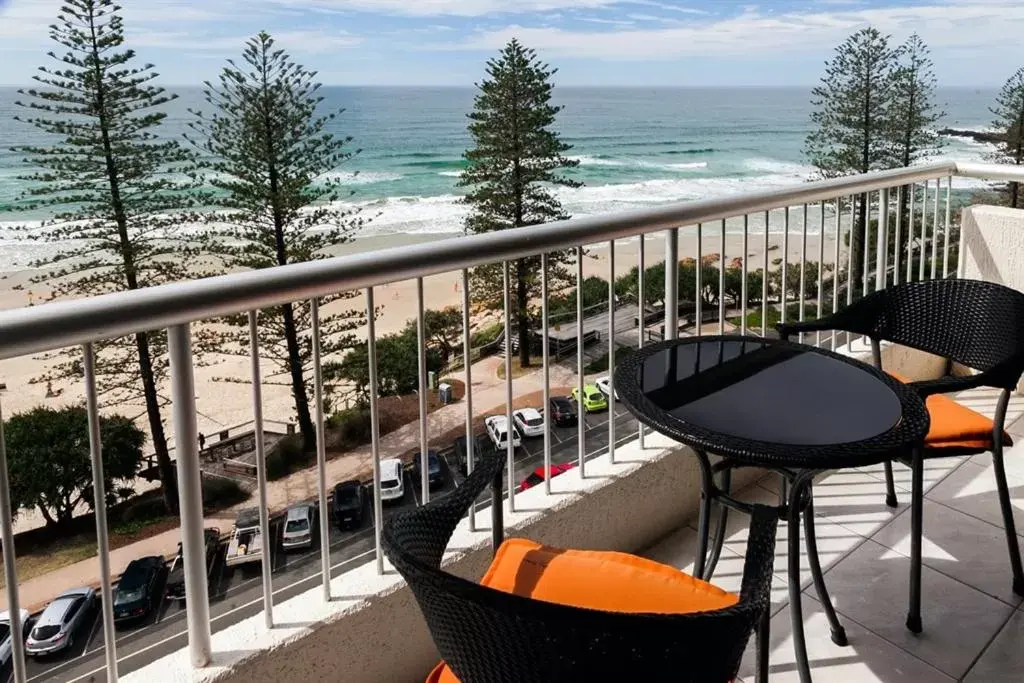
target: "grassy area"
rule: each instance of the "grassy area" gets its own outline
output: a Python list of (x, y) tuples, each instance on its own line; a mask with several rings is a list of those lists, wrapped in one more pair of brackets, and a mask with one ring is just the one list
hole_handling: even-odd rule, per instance
[[(539, 359), (531, 357), (531, 365), (524, 368), (521, 366), (519, 358), (517, 354), (512, 360), (511, 364), (512, 370), (512, 378), (515, 379), (540, 369), (541, 365)], [(505, 379), (505, 364), (503, 360), (497, 371), (497, 375), (499, 379)]]
[[(763, 324), (762, 317), (762, 310), (759, 306), (747, 314), (746, 325), (748, 330), (760, 332)], [(771, 305), (767, 311), (767, 326), (769, 330), (774, 330), (776, 324), (781, 322), (781, 309), (776, 305)], [(787, 304), (787, 320), (791, 322), (799, 320), (799, 303)], [(813, 320), (817, 318), (817, 303), (805, 304), (804, 320)], [(741, 325), (741, 317), (737, 316), (729, 319), (729, 322), (738, 327)]]

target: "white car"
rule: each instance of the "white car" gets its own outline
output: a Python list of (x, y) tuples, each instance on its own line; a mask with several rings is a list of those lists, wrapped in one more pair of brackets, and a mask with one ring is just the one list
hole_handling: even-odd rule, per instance
[[(485, 424), (487, 432), (495, 446), (499, 451), (508, 449), (508, 428), (506, 416), (492, 416), (485, 419)], [(514, 448), (520, 447), (521, 443), (520, 432), (513, 426), (512, 433), (512, 444)]]
[(526, 437), (539, 437), (544, 435), (544, 418), (538, 410), (533, 408), (525, 408), (513, 411), (513, 421), (517, 431)]
[[(9, 611), (0, 612), (0, 669), (6, 669), (11, 660), (12, 652), (12, 643), (10, 617)], [(28, 622), (30, 615), (28, 611), (20, 608), (19, 612), (22, 633), (20, 637), (24, 638), (28, 631)]]
[[(611, 398), (610, 384), (611, 384), (609, 376), (602, 376), (604, 377), (597, 378), (594, 383), (605, 396)], [(615, 390), (614, 400), (620, 400), (616, 389)]]
[(312, 530), (314, 523), (314, 505), (307, 503), (301, 503), (288, 508), (282, 532), (282, 549), (287, 550), (307, 548), (312, 548)]
[(404, 498), (404, 473), (402, 463), (399, 459), (386, 459), (380, 462), (381, 498), (384, 501), (400, 500)]

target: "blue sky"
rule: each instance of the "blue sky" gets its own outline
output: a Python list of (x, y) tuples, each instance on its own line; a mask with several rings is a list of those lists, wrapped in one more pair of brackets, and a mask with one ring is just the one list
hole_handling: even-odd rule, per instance
[[(470, 85), (482, 76), (484, 60), (515, 35), (559, 69), (558, 83), (569, 85), (806, 85), (816, 82), (833, 47), (852, 31), (871, 23), (900, 41), (916, 30), (931, 47), (941, 85), (997, 86), (1024, 63), (1024, 0), (774, 0), (757, 3), (733, 0), (202, 0), (122, 0), (129, 43), (142, 58), (155, 64), (164, 84), (194, 84), (215, 77), (227, 58), (239, 55), (247, 37), (265, 28), (303, 64), (318, 71), (324, 84)], [(0, 0), (0, 84), (27, 84), (36, 67), (46, 62), (45, 51), (54, 49), (46, 35), (61, 0)]]

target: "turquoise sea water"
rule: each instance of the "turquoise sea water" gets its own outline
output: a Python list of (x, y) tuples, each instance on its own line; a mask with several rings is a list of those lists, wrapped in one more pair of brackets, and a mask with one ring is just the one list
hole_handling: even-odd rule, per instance
[[(556, 88), (556, 101), (565, 107), (556, 126), (582, 163), (569, 174), (586, 184), (580, 189), (558, 189), (563, 205), (574, 215), (588, 215), (779, 187), (803, 181), (814, 175), (801, 151), (809, 126), (809, 90), (797, 88)], [(324, 107), (347, 109), (332, 125), (333, 132), (354, 137), (353, 147), (363, 150), (336, 172), (354, 192), (351, 200), (373, 217), (365, 234), (459, 232), (465, 208), (458, 204), (457, 176), (463, 164), (461, 155), (470, 143), (465, 123), (475, 94), (472, 88), (420, 88), (326, 87)], [(3, 226), (40, 218), (8, 210), (26, 186), (16, 177), (26, 170), (10, 146), (45, 141), (35, 129), (12, 118), (23, 110), (15, 105), (16, 89), (0, 89), (0, 271), (23, 265), (33, 247), (16, 241)], [(942, 125), (970, 128), (986, 128), (995, 91), (945, 88), (937, 94), (947, 113)], [(181, 135), (189, 118), (187, 108), (205, 108), (199, 88), (178, 89), (179, 99), (170, 104), (161, 135)], [(985, 155), (987, 146), (951, 139), (942, 156), (976, 161)]]

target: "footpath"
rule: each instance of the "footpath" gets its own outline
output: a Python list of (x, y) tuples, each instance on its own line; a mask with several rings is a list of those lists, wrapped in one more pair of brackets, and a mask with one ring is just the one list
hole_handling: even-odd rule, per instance
[[(97, 556), (19, 583), (19, 606), (34, 613), (66, 589), (81, 586), (98, 586), (100, 582), (99, 562)], [(314, 499), (318, 496), (317, 471), (315, 466), (267, 483), (267, 504), (271, 514), (282, 511), (295, 502)], [(504, 406), (506, 402), (505, 381), (497, 378), (497, 368), (504, 362), (502, 358), (490, 357), (472, 365), (474, 413), (480, 415)], [(131, 560), (152, 555), (173, 556), (181, 538), (179, 529), (173, 529), (110, 552), (111, 569), (115, 577), (120, 575)], [(352, 478), (360, 478), (372, 468), (372, 456), (370, 444), (326, 462), (326, 477), (329, 489), (335, 483)], [(402, 456), (419, 445), (419, 422), (414, 421), (380, 438), (380, 459)], [(453, 429), (465, 424), (465, 405), (460, 402), (437, 409), (428, 415), (428, 440), (436, 439)], [(251, 498), (245, 502), (206, 518), (204, 526), (220, 528), (223, 532), (231, 529), (238, 508), (252, 505), (256, 501)], [(514, 395), (519, 396), (543, 390), (543, 373), (534, 372), (513, 380)], [(575, 381), (576, 374), (556, 364), (551, 367), (551, 386), (568, 385)], [(6, 592), (0, 592), (0, 610), (6, 609)], [(464, 380), (464, 373), (453, 376)]]

